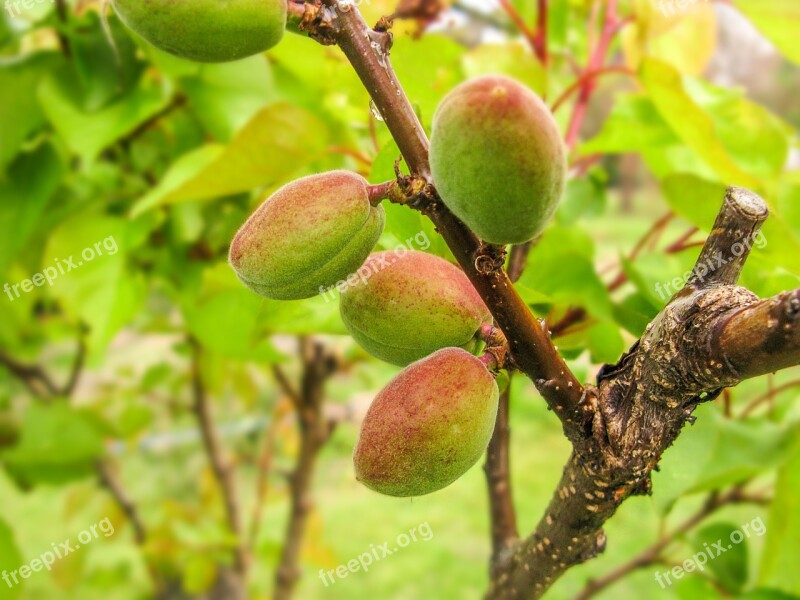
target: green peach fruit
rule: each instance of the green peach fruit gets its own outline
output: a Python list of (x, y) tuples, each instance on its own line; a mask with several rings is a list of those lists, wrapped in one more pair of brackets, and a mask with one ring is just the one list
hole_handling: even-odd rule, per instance
[(334, 171), (302, 178), (286, 185), (270, 196), (245, 223), (236, 235), (230, 246), (229, 261), (241, 281), (258, 294), (275, 299), (286, 300), (312, 297), (351, 275), (367, 258), (383, 231), (386, 214), (381, 206), (373, 207), (370, 202), (367, 181), (358, 174), (345, 171)]
[(366, 414), (354, 453), (356, 478), (369, 488), (386, 495), (403, 497), (424, 495), (444, 488), (460, 477), (475, 464), (485, 450), (492, 435), (498, 408), (498, 388), (492, 375), (478, 358), (459, 348), (445, 348), (406, 368), (379, 393)]
[(433, 119), (430, 156), (432, 173), (438, 191), (447, 207), (485, 242), (502, 245), (529, 241), (541, 232), (553, 215), (564, 190), (566, 174), (566, 149), (558, 128), (549, 109), (537, 95), (513, 79), (501, 76), (482, 76), (461, 84), (448, 94), (437, 109)]
[(262, 52), (274, 46), (281, 40), (284, 33), (287, 15), (287, 0), (232, 0), (225, 2), (214, 0), (112, 0), (116, 12), (125, 25), (157, 47), (171, 54), (198, 62), (224, 62), (236, 60)]
[(340, 312), (344, 323), (355, 340), (373, 356), (390, 363), (405, 366), (443, 347), (461, 347), (468, 350), (475, 350), (478, 343), (476, 335), (481, 325), (491, 321), (491, 315), (479, 295), (463, 272), (444, 259), (424, 252), (411, 251), (401, 254), (396, 250), (372, 254), (358, 271), (359, 277), (341, 288)]

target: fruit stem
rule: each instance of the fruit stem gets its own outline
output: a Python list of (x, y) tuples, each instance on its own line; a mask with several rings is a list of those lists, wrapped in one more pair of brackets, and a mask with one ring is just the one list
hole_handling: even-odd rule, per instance
[(379, 184), (368, 186), (368, 195), (371, 206), (378, 206), (382, 201), (390, 198), (390, 189), (395, 183), (393, 180)]

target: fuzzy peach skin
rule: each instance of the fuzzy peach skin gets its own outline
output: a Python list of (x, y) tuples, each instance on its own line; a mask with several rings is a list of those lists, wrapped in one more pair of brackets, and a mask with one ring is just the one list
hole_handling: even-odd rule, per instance
[(499, 392), (495, 379), (480, 360), (462, 349), (446, 348), (407, 367), (378, 394), (365, 417), (354, 453), (356, 478), (369, 488), (386, 495), (403, 497), (424, 495), (444, 488), (460, 477), (477, 462), (486, 449), (493, 431), (498, 407)]
[(111, 0), (116, 12), (125, 25), (155, 46), (171, 54), (198, 62), (224, 62), (236, 60), (262, 52), (278, 44), (284, 33), (287, 15), (287, 0), (231, 0), (224, 2), (217, 0)]
[(354, 339), (373, 356), (390, 363), (405, 366), (444, 347), (461, 347), (471, 351), (476, 349), (479, 343), (475, 335), (483, 323), (491, 323), (491, 315), (477, 292), (461, 270), (442, 258), (419, 251), (408, 251), (402, 255), (394, 250), (372, 254), (359, 270), (361, 275), (355, 283), (342, 289), (340, 307), (342, 319)]
[(383, 231), (385, 216), (383, 208), (370, 206), (367, 181), (358, 174), (345, 171), (333, 171), (299, 179), (284, 186), (269, 197), (242, 226), (230, 245), (229, 262), (242, 282), (258, 294), (278, 300), (300, 299), (314, 296), (356, 271), (367, 258)]
[(430, 155), (432, 174), (438, 191), (448, 208), (484, 241), (502, 245), (529, 241), (541, 232), (553, 215), (564, 190), (566, 174), (566, 152), (562, 137), (549, 109), (536, 94), (515, 80), (502, 76), (481, 76), (459, 85), (446, 96), (434, 114)]

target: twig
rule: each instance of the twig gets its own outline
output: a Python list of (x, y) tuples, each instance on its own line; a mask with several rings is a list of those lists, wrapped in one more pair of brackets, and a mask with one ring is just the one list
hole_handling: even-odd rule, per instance
[(38, 397), (45, 402), (50, 402), (54, 396), (59, 395), (59, 390), (44, 370), (37, 365), (26, 365), (18, 361), (7, 354), (0, 349), (0, 365), (4, 366), (22, 383), (26, 386), (33, 395)]
[(635, 76), (635, 72), (630, 68), (622, 66), (601, 67), (595, 70), (582, 73), (577, 80), (566, 89), (552, 105), (551, 111), (555, 112), (575, 93), (591, 82), (603, 75), (612, 73), (625, 74), (631, 76)]
[[(582, 79), (587, 74), (598, 71), (602, 66), (613, 39), (618, 32), (628, 21), (618, 19), (617, 12), (617, 0), (608, 0), (602, 31), (598, 41), (591, 54), (587, 65), (583, 72)], [(579, 132), (587, 111), (589, 102), (595, 87), (593, 77), (588, 77), (580, 88), (579, 95), (569, 122), (566, 138), (568, 148), (574, 148), (578, 140)], [(593, 15), (592, 22), (597, 17), (600, 3), (596, 2), (593, 6)], [(594, 26), (590, 24), (590, 32), (594, 32)]]
[[(489, 500), (492, 541), (492, 565), (500, 562), (504, 554), (510, 549), (519, 537), (510, 476), (510, 402), (511, 379), (514, 373), (509, 372), (509, 380), (506, 388), (499, 398), (498, 411), (494, 431), (488, 447), (484, 469), (486, 477)], [(510, 280), (517, 282), (524, 271), (532, 242), (523, 244), (516, 245), (512, 248), (508, 271)]]
[(778, 395), (783, 392), (800, 386), (800, 380), (797, 380), (790, 382), (776, 388), (772, 388), (766, 393), (754, 399), (741, 413), (740, 418), (745, 418), (755, 411), (761, 404), (773, 400)]
[[(559, 416), (569, 438), (574, 439), (583, 435), (585, 414), (581, 406), (583, 388), (555, 348), (543, 323), (536, 319), (514, 288), (502, 266), (486, 268), (487, 263), (495, 266), (498, 262), (497, 248), (482, 244), (445, 206), (429, 185), (429, 198), (420, 208), (434, 223), (468, 277), (491, 311), (498, 325), (507, 335), (515, 365), (531, 378), (549, 406)], [(412, 174), (431, 182), (428, 158), (429, 144), (424, 130), (388, 60), (391, 38), (386, 34), (373, 31), (366, 24), (356, 7), (347, 10), (338, 10), (332, 35), (358, 74), (398, 145)], [(330, 8), (336, 5), (335, 0), (323, 0)]]
[(279, 385), (295, 407), (299, 407), (301, 404), (301, 399), (300, 394), (288, 378), (282, 368), (277, 364), (272, 367), (273, 373)]
[(202, 349), (196, 340), (189, 339), (193, 349), (190, 370), (194, 411), (199, 423), (204, 447), (212, 468), (213, 473), (223, 499), (228, 527), (237, 540), (233, 553), (234, 557), (234, 570), (241, 579), (246, 578), (249, 563), (247, 551), (243, 538), (242, 520), (232, 463), (226, 455), (215, 428), (211, 408), (211, 403), (202, 376), (200, 364)]
[(540, 44), (535, 33), (530, 29), (521, 15), (509, 0), (499, 0), (501, 6), (508, 15), (518, 30), (530, 46), (535, 55), (539, 60), (543, 62), (539, 46)]
[(700, 510), (685, 521), (669, 534), (665, 534), (656, 542), (629, 561), (600, 578), (589, 581), (585, 588), (579, 594), (575, 596), (574, 600), (587, 600), (625, 577), (636, 570), (660, 563), (664, 560), (663, 553), (676, 539), (692, 530), (720, 509), (734, 503), (755, 503), (762, 504), (769, 501), (761, 497), (748, 495), (743, 491), (741, 486), (737, 486), (723, 496), (715, 493), (709, 495), (708, 499)]
[(274, 600), (287, 600), (291, 597), (300, 574), (299, 559), (309, 515), (313, 505), (310, 495), (311, 485), (318, 454), (332, 433), (332, 424), (325, 418), (323, 407), (325, 382), (339, 367), (335, 357), (327, 352), (323, 344), (300, 337), (299, 343), (303, 372), (297, 412), (301, 437), (301, 445), (296, 464), (289, 478), (291, 497), (291, 510), (281, 557), (276, 574)]
[(253, 510), (251, 522), (249, 547), (252, 553), (255, 549), (260, 529), (265, 505), (269, 489), (269, 478), (272, 468), (276, 435), (282, 416), (282, 402), (278, 399), (272, 412), (271, 421), (267, 427), (261, 455), (258, 462), (258, 474), (256, 484), (256, 498)]
[(98, 476), (98, 480), (102, 487), (106, 488), (131, 523), (134, 531), (134, 537), (137, 545), (144, 546), (148, 538), (147, 530), (142, 519), (137, 507), (130, 498), (124, 489), (111, 464), (106, 460), (98, 460), (95, 465)]

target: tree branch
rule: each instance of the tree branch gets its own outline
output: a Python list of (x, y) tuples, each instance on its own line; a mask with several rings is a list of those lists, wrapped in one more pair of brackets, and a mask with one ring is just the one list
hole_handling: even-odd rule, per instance
[(328, 353), (322, 344), (300, 337), (300, 352), (303, 369), (297, 410), (301, 439), (300, 451), (294, 469), (289, 478), (291, 501), (291, 509), (282, 554), (276, 574), (274, 600), (290, 600), (300, 575), (299, 559), (309, 514), (313, 506), (310, 490), (318, 454), (332, 433), (332, 425), (325, 416), (323, 409), (325, 381), (338, 369), (338, 362), (334, 356)]
[(98, 476), (98, 480), (102, 487), (106, 488), (131, 523), (134, 531), (134, 536), (136, 544), (140, 546), (144, 545), (148, 537), (147, 530), (136, 506), (127, 494), (108, 460), (98, 460), (96, 463), (96, 469)]
[[(432, 220), (466, 274), (489, 308), (499, 328), (506, 334), (515, 366), (531, 378), (549, 406), (559, 416), (569, 439), (578, 439), (585, 426), (586, 415), (582, 405), (583, 389), (553, 345), (545, 324), (537, 319), (517, 293), (502, 266), (502, 249), (484, 244), (451, 213), (429, 184), (425, 200), (417, 207)], [(429, 143), (423, 128), (391, 66), (388, 55), (391, 45), (391, 34), (370, 30), (354, 5), (345, 11), (337, 8), (336, 0), (323, 0), (327, 6), (337, 10), (332, 36), (343, 51), (359, 76), (399, 147), (412, 173), (432, 184), (428, 160)]]
[[(712, 356), (713, 341), (724, 322), (743, 307), (758, 301), (751, 292), (733, 285), (748, 254), (743, 250), (721, 269), (702, 280), (689, 281), (648, 327), (641, 340), (615, 365), (608, 365), (599, 372), (596, 390), (589, 388), (588, 401), (594, 416), (583, 442), (576, 443), (557, 490), (534, 534), (518, 546), (505, 566), (497, 570), (487, 597), (493, 600), (539, 598), (565, 570), (592, 557), (605, 548), (606, 538), (601, 526), (615, 513), (618, 506), (630, 496), (651, 493), (651, 471), (657, 466), (664, 451), (675, 441), (699, 404), (716, 398), (723, 388), (738, 384), (742, 379)], [(765, 218), (766, 204), (754, 194), (729, 189), (714, 230), (698, 262), (697, 275), (702, 260), (736, 244), (746, 245)]]
[(204, 447), (212, 468), (213, 473), (223, 499), (228, 527), (236, 538), (236, 546), (233, 551), (235, 572), (243, 581), (246, 577), (249, 560), (243, 536), (242, 519), (232, 462), (226, 455), (215, 428), (210, 401), (202, 376), (200, 360), (203, 350), (195, 339), (190, 340), (193, 350), (191, 364), (191, 380), (194, 411), (199, 423)]
[(637, 570), (663, 562), (663, 552), (679, 537), (688, 533), (720, 509), (728, 505), (736, 503), (764, 503), (765, 499), (746, 494), (740, 485), (723, 495), (711, 493), (701, 509), (668, 534), (663, 536), (656, 542), (629, 561), (600, 578), (590, 581), (581, 593), (575, 596), (574, 600), (587, 600)]
[(768, 217), (769, 213), (766, 203), (751, 191), (742, 188), (732, 187), (727, 190), (724, 202), (715, 222), (711, 233), (704, 246), (688, 281), (688, 286), (697, 289), (709, 288), (718, 285), (735, 285), (749, 255), (754, 237)]
[(2, 365), (23, 384), (28, 388), (31, 393), (46, 402), (50, 402), (54, 396), (58, 395), (59, 391), (57, 387), (49, 376), (42, 368), (37, 365), (29, 365), (23, 364), (1, 350), (0, 351), (0, 365)]
[(718, 362), (723, 363), (732, 376), (741, 381), (794, 366), (800, 364), (800, 289), (780, 294), (772, 298), (755, 302), (736, 311), (724, 321), (712, 341), (712, 354)]

